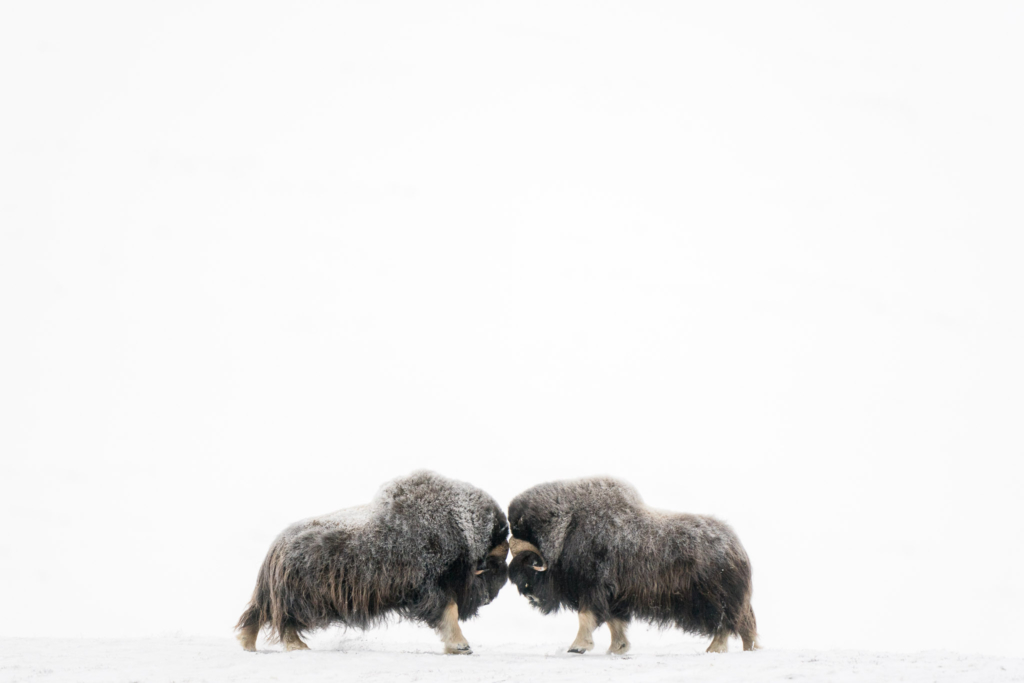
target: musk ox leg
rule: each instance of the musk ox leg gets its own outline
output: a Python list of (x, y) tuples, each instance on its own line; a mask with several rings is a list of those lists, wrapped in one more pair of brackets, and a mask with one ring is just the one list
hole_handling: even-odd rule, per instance
[(706, 652), (711, 653), (723, 653), (728, 652), (728, 640), (730, 632), (724, 629), (717, 632), (714, 637)]
[(252, 652), (256, 652), (256, 642), (259, 631), (259, 627), (250, 625), (241, 628), (237, 637), (244, 650)]
[(594, 645), (593, 638), (593, 633), (597, 627), (597, 620), (595, 616), (592, 612), (584, 610), (579, 612), (579, 628), (577, 636), (575, 640), (570, 646), (568, 652), (582, 654), (593, 649)]
[(239, 632), (237, 637), (244, 650), (252, 652), (256, 652), (256, 644), (257, 638), (262, 626), (261, 616), (261, 612), (255, 604), (251, 604), (242, 615), (236, 627)]
[(310, 648), (300, 638), (294, 625), (288, 625), (283, 628), (282, 641), (286, 651), (305, 650)]
[(457, 603), (453, 599), (445, 609), (441, 623), (437, 630), (445, 646), (445, 653), (450, 654), (472, 654), (471, 648), (461, 631), (458, 620), (459, 615)]
[(758, 650), (762, 648), (757, 637), (755, 633), (753, 636), (746, 636), (740, 635), (743, 642), (743, 650), (746, 651)]
[(611, 654), (623, 655), (627, 653), (631, 646), (626, 636), (626, 631), (628, 624), (624, 621), (616, 619), (609, 619), (608, 623), (611, 634), (611, 644), (608, 653)]
[(738, 622), (736, 627), (737, 633), (742, 639), (744, 651), (760, 649), (756, 631), (756, 621), (752, 609), (748, 606), (745, 613)]

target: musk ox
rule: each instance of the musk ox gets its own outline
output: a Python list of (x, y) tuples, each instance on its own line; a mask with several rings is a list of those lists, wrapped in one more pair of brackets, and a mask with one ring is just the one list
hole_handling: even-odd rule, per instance
[(253, 652), (260, 628), (270, 626), (272, 638), (281, 640), (287, 650), (308, 649), (299, 633), (337, 623), (365, 629), (392, 614), (424, 622), (438, 631), (448, 654), (471, 654), (458, 622), (476, 615), (479, 607), (492, 601), (507, 580), (508, 524), (502, 510), (488, 494), (468, 484), (455, 481), (422, 470), (384, 485), (371, 503), (300, 521), (288, 527), (273, 542), (260, 568), (252, 600), (238, 622), (239, 640), (245, 649)]
[(757, 647), (756, 621), (751, 606), (751, 570), (747, 555), (731, 527), (712, 517), (655, 510), (645, 506), (635, 488), (609, 477), (543, 483), (516, 496), (509, 505), (512, 559), (508, 575), (521, 594), (546, 615), (563, 607), (579, 612), (579, 632), (569, 651), (581, 654), (594, 648), (592, 632), (606, 621), (612, 634), (610, 653), (623, 654), (630, 650), (625, 628), (634, 618), (713, 637), (707, 652), (726, 652), (729, 634), (739, 635), (746, 651)]

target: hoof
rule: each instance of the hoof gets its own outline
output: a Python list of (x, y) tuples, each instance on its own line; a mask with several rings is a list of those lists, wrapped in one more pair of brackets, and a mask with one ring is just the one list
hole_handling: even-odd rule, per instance
[(706, 651), (709, 653), (723, 653), (728, 652), (728, 648), (729, 634), (726, 632), (720, 632), (715, 635)]
[(588, 650), (583, 648), (579, 648), (573, 647), (568, 650), (569, 653), (580, 654), (585, 654)]
[(608, 649), (608, 654), (619, 655), (624, 655), (629, 651), (631, 647), (629, 643), (622, 643), (620, 644), (614, 644)]
[(290, 652), (291, 651), (309, 650), (310, 649), (304, 642), (298, 641), (300, 642), (290, 642), (285, 645), (285, 650)]
[(238, 635), (237, 639), (245, 651), (256, 652), (256, 647), (257, 633), (249, 632), (243, 632)]
[(452, 645), (445, 646), (445, 654), (468, 655), (474, 653), (468, 643), (462, 643), (464, 644)]

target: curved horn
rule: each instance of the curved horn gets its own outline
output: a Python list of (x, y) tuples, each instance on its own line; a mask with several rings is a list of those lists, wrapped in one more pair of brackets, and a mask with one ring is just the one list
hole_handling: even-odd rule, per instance
[(509, 541), (509, 546), (514, 557), (524, 551), (532, 551), (541, 556), (541, 554), (538, 548), (531, 543), (512, 537)]
[[(503, 541), (502, 543), (496, 546), (488, 553), (487, 557), (493, 556), (499, 558), (504, 561), (507, 555), (509, 547), (508, 541)], [(475, 575), (482, 575), (486, 570), (477, 568), (474, 572)]]
[(536, 546), (528, 542), (513, 537), (510, 539), (509, 544), (513, 557), (523, 552), (530, 551), (538, 555), (545, 563), (539, 567), (535, 567), (535, 571), (546, 571), (547, 567), (543, 555)]

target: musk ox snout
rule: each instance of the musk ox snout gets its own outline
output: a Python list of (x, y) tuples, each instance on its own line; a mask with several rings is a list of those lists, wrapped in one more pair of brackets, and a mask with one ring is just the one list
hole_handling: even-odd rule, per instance
[(527, 553), (519, 556), (515, 558), (509, 568), (509, 579), (516, 586), (518, 591), (521, 595), (528, 596), (532, 594), (531, 587), (531, 580), (534, 585), (538, 579), (536, 570), (534, 569), (535, 563), (540, 562), (540, 558), (533, 553)]
[(532, 551), (524, 551), (516, 555), (510, 564), (508, 569), (509, 579), (516, 587), (519, 594), (527, 598), (533, 606), (546, 613), (551, 612), (558, 603), (558, 598), (550, 577), (551, 572), (544, 571), (547, 567), (542, 556)]
[(487, 595), (485, 604), (489, 604), (497, 595), (508, 579), (508, 567), (506, 560), (508, 549), (507, 542), (503, 542), (496, 547), (482, 559), (477, 562), (473, 572), (474, 580), (483, 583)]

